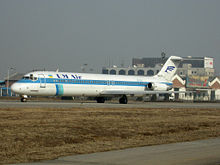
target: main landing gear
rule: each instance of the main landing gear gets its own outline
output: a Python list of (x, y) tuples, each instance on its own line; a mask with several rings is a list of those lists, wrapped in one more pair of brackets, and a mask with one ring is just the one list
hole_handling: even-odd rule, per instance
[(104, 103), (105, 102), (105, 98), (103, 97), (98, 97), (96, 99), (98, 104), (99, 103)]
[[(128, 100), (126, 95), (124, 95), (119, 99), (119, 103), (122, 104), (127, 104)], [(104, 103), (105, 102), (105, 98), (103, 97), (97, 97), (96, 99), (97, 103)]]
[(119, 99), (119, 103), (122, 104), (127, 104), (128, 100), (126, 95), (124, 95)]

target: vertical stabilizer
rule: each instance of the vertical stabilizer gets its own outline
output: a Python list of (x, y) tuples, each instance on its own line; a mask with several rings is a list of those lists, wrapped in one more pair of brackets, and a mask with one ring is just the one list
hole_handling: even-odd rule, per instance
[(170, 56), (166, 62), (163, 66), (159, 73), (155, 76), (166, 78), (164, 79), (171, 81), (172, 78), (176, 72), (176, 71), (178, 67), (178, 66), (182, 60), (182, 58), (177, 56)]

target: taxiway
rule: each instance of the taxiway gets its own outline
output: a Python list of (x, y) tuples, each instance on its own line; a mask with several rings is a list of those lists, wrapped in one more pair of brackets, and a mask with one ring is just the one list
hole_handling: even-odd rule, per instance
[(175, 102), (131, 102), (127, 104), (119, 104), (115, 102), (98, 103), (94, 102), (84, 102), (58, 101), (35, 101), (21, 102), (17, 100), (0, 100), (0, 107), (3, 108), (14, 108), (18, 107), (37, 108), (67, 108), (78, 107), (82, 107), (89, 108), (87, 107), (96, 108), (219, 108), (220, 110), (220, 103), (199, 103), (185, 102), (181, 103)]
[(21, 165), (49, 165), (53, 164), (76, 165), (135, 165), (169, 165), (220, 165), (220, 138), (215, 139), (203, 140), (198, 141), (170, 144), (151, 146), (134, 148), (122, 150), (105, 152), (89, 154), (61, 157), (57, 159), (48, 161), (44, 161), (35, 163), (30, 163), (18, 164)]

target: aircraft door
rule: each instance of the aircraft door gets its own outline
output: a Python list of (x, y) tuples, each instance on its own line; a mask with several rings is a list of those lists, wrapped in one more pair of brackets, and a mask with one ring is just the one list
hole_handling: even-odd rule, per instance
[(46, 88), (46, 79), (44, 74), (40, 74), (38, 75), (40, 83), (40, 88)]

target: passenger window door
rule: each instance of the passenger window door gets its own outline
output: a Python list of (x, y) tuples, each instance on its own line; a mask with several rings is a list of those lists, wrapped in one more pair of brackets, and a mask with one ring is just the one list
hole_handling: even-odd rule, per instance
[(40, 83), (40, 88), (46, 88), (46, 79), (44, 74), (40, 74), (38, 75)]

